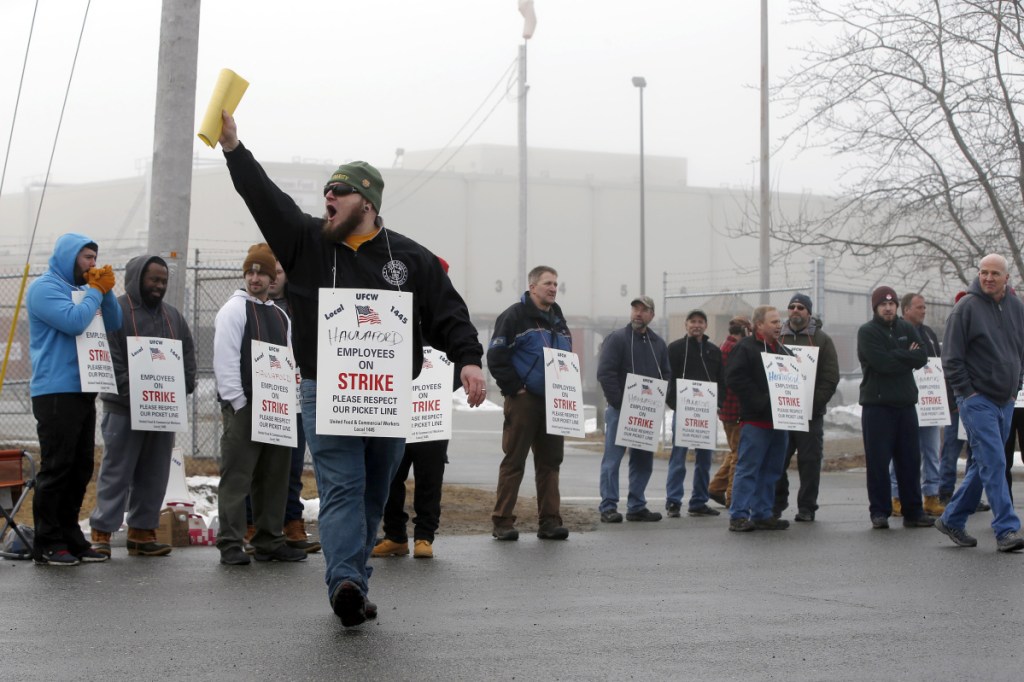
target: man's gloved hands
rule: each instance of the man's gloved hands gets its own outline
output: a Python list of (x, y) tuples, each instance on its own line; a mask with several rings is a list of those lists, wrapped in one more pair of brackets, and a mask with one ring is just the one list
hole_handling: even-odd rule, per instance
[(99, 290), (101, 294), (105, 294), (111, 290), (115, 284), (115, 275), (111, 265), (104, 265), (106, 266), (90, 268), (85, 274), (87, 284)]

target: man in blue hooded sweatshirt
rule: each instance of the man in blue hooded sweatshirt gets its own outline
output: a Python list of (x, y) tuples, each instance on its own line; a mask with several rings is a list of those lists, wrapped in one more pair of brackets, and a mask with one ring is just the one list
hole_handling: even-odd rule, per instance
[[(112, 291), (116, 279), (111, 266), (96, 267), (98, 245), (84, 234), (68, 233), (58, 238), (46, 272), (34, 281), (28, 290), (26, 303), (30, 327), (30, 355), (32, 367), (30, 390), (40, 446), (41, 460), (33, 502), (35, 530), (34, 560), (36, 564), (67, 566), (107, 560), (106, 556), (93, 551), (79, 526), (79, 514), (86, 488), (93, 472), (96, 392), (82, 392), (76, 341), (100, 310), (106, 330), (118, 330), (122, 323), (121, 309)], [(86, 293), (77, 305), (71, 296), (78, 289)]]

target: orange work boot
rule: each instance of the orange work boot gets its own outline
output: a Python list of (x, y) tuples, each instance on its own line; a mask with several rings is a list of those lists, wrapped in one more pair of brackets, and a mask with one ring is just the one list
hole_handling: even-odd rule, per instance
[(95, 529), (91, 529), (91, 545), (93, 550), (98, 553), (110, 557), (111, 555), (111, 533), (102, 532)]
[(310, 540), (304, 526), (304, 521), (301, 519), (297, 519), (286, 522), (284, 529), (284, 533), (287, 545), (293, 548), (300, 549), (308, 554), (320, 551), (322, 544), (314, 540)]
[(401, 543), (395, 542), (385, 537), (379, 540), (372, 551), (372, 557), (387, 557), (409, 555), (409, 550), (408, 541)]

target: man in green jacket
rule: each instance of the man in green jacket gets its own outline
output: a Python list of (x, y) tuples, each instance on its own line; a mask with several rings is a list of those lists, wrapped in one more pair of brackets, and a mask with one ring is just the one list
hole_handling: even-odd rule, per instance
[(857, 349), (863, 375), (859, 401), (862, 408), (862, 428), (865, 451), (870, 518), (874, 529), (885, 529), (889, 527), (888, 519), (892, 512), (888, 470), (890, 461), (894, 462), (903, 510), (903, 527), (926, 527), (934, 525), (935, 518), (923, 512), (920, 486), (920, 455), (916, 409), (918, 393), (912, 371), (927, 364), (927, 355), (913, 326), (898, 317), (898, 296), (890, 286), (880, 286), (872, 294), (873, 319), (859, 328)]

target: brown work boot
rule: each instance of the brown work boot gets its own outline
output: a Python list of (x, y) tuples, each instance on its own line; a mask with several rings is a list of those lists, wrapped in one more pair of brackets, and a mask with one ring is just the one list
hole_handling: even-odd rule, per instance
[(243, 550), (247, 555), (255, 555), (255, 548), (251, 545), (251, 540), (256, 531), (255, 525), (249, 524), (243, 539)]
[(172, 549), (170, 545), (157, 542), (156, 537), (155, 529), (138, 529), (129, 527), (126, 544), (129, 556), (164, 556), (171, 553)]
[(95, 529), (91, 529), (91, 545), (93, 550), (98, 553), (110, 557), (111, 555), (111, 533), (102, 532)]
[(902, 517), (902, 508), (900, 498), (893, 497), (892, 500), (892, 517)]
[(934, 516), (941, 516), (945, 510), (945, 505), (940, 502), (938, 495), (926, 495), (923, 500), (923, 511), (927, 514)]
[(300, 549), (308, 554), (318, 552), (321, 548), (321, 544), (314, 540), (310, 540), (304, 526), (304, 521), (301, 519), (297, 519), (286, 522), (284, 529), (284, 533), (287, 545), (293, 548)]

